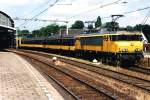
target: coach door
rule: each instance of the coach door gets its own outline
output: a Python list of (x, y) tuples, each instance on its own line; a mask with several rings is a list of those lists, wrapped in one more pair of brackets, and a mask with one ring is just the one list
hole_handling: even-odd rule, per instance
[(75, 43), (75, 49), (76, 49), (80, 50), (81, 48), (81, 38), (79, 37), (77, 37)]
[(109, 43), (110, 45), (110, 37), (108, 35), (104, 35), (103, 38), (103, 51), (105, 52), (109, 52), (109, 47), (110, 49), (109, 45), (110, 47)]
[(113, 50), (112, 45), (112, 37), (113, 36), (109, 35), (108, 38), (107, 48), (108, 52), (111, 52), (112, 48)]

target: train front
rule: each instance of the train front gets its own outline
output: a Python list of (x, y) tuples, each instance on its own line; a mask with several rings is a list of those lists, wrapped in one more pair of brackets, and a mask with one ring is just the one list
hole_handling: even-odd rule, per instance
[(118, 57), (120, 60), (121, 61), (125, 63), (128, 63), (129, 62), (133, 64), (137, 62), (142, 58), (143, 58), (143, 46), (142, 35), (140, 34), (136, 34), (132, 33), (130, 34), (126, 34), (116, 35), (113, 39), (115, 40), (116, 50)]

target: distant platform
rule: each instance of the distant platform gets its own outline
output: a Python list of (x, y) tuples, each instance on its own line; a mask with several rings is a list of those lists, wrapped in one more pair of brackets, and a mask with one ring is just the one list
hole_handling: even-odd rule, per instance
[(150, 58), (150, 52), (144, 52), (144, 58)]
[(63, 98), (47, 80), (33, 67), (25, 60), (17, 55), (13, 53), (9, 52), (0, 52), (0, 100), (64, 100)]

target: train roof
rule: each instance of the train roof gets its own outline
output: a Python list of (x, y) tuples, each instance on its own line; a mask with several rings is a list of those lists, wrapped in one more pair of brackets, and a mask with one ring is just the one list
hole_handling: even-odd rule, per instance
[(22, 39), (29, 40), (39, 40), (52, 39), (63, 39), (61, 38), (66, 39), (73, 39), (76, 38), (74, 37), (78, 35), (54, 35), (55, 36), (43, 37), (27, 37)]
[(30, 40), (44, 40), (48, 37), (26, 37), (24, 38), (21, 39)]
[(119, 31), (117, 32), (113, 33), (115, 32), (111, 33), (113, 32), (110, 33), (108, 32), (104, 34), (99, 34), (101, 33), (97, 34), (99, 33), (88, 34), (85, 34), (76, 36), (76, 38), (83, 37), (93, 37), (100, 36), (113, 35), (143, 35), (139, 32), (131, 32), (123, 31)]
[(70, 34), (72, 35), (69, 34), (69, 35), (62, 34), (64, 35), (57, 35), (48, 37), (47, 39), (57, 39), (62, 38), (64, 39), (68, 39), (72, 38), (70, 39), (75, 38), (75, 36), (78, 36), (73, 34), (74, 35)]
[(99, 33), (85, 34), (79, 34), (81, 35), (77, 34), (73, 34), (65, 35), (66, 34), (61, 35), (57, 35), (46, 37), (36, 37), (24, 38), (22, 39), (31, 40), (38, 40), (53, 39), (73, 39), (78, 38), (82, 37), (80, 38), (85, 37), (95, 37), (99, 36), (114, 35), (143, 35), (139, 32), (131, 32), (123, 31), (119, 31), (117, 32), (113, 32)]

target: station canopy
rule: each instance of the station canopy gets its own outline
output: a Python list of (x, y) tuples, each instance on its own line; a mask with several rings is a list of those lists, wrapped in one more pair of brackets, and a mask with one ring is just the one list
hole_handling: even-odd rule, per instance
[(10, 16), (5, 13), (1, 11), (0, 12), (0, 49), (7, 48), (8, 48), (14, 45), (14, 35), (15, 33), (14, 22)]

